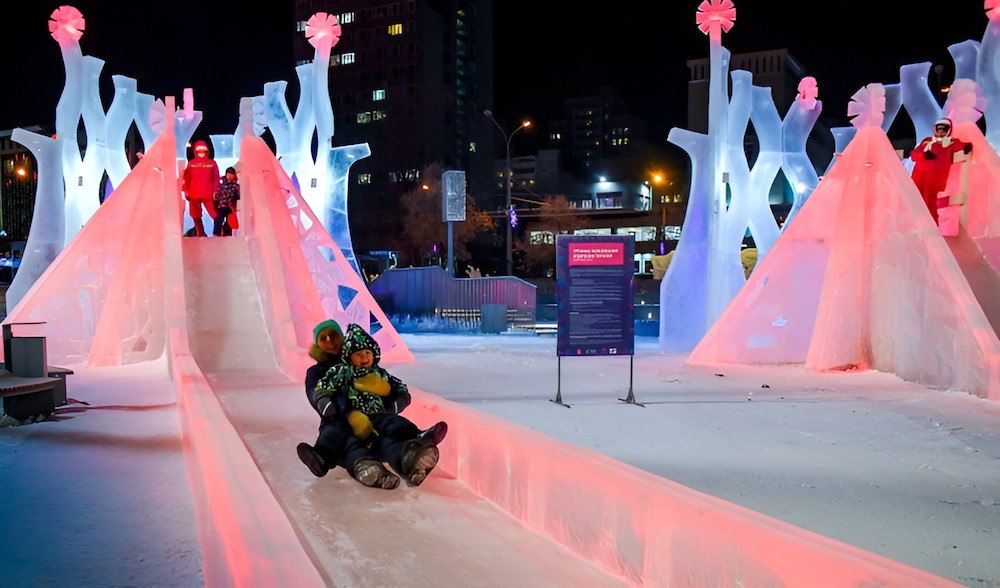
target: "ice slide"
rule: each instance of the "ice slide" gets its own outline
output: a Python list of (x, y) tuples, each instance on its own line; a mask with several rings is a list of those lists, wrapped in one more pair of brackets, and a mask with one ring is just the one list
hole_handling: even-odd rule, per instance
[[(474, 585), (573, 585), (672, 584), (710, 569), (721, 577), (736, 574), (750, 582), (778, 577), (792, 585), (824, 570), (824, 577), (879, 578), (901, 583), (916, 582), (948, 586), (946, 581), (791, 527), (632, 469), (610, 481), (604, 473), (622, 466), (415, 390), (409, 417), (423, 427), (443, 418), (453, 425), (438, 470), (421, 488), (382, 492), (363, 488), (337, 469), (320, 481), (307, 472), (294, 455), (294, 442), (314, 439), (316, 422), (297, 377), (285, 376), (269, 353), (264, 305), (251, 248), (240, 238), (184, 241), (187, 324), (194, 358), (231, 426), (246, 449), (324, 585), (437, 585), (465, 578)], [(780, 558), (754, 552), (762, 544), (781, 545)], [(245, 550), (268, 556), (273, 546), (245, 545)]]
[[(294, 444), (314, 438), (316, 422), (299, 383), (306, 361), (301, 335), (324, 314), (346, 322), (368, 320), (391, 361), (407, 359), (387, 321), (352, 282), (356, 277), (298, 197), (263, 143), (249, 135), (242, 144), (243, 236), (224, 239), (182, 239), (174, 147), (167, 132), (13, 310), (11, 321), (44, 320), (52, 364), (86, 360), (88, 370), (164, 358), (176, 389), (190, 486), (195, 505), (205, 581), (210, 585), (422, 585), (463, 583), (481, 585), (681, 585), (689, 582), (802, 585), (821, 576), (828, 586), (861, 584), (952, 586), (951, 582), (819, 536), (416, 390), (407, 415), (420, 426), (446, 419), (451, 426), (438, 469), (421, 488), (384, 492), (365, 489), (339, 471), (317, 480), (296, 460)], [(336, 263), (315, 252), (326, 246)]]

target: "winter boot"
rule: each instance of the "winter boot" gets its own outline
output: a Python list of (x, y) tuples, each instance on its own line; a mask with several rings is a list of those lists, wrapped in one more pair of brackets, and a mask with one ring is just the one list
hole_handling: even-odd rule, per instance
[(419, 486), (438, 462), (440, 454), (438, 448), (434, 445), (411, 439), (406, 445), (402, 463), (403, 473), (411, 485)]
[(362, 459), (357, 461), (354, 467), (354, 475), (355, 479), (364, 485), (370, 487), (376, 487), (386, 489), (393, 489), (397, 487), (400, 481), (399, 477), (388, 470), (382, 463), (372, 459)]
[(437, 423), (431, 427), (419, 433), (416, 438), (419, 441), (423, 444), (439, 445), (446, 435), (448, 431), (448, 427), (447, 423), (442, 421)]
[(324, 463), (322, 458), (318, 452), (309, 444), (304, 442), (298, 444), (296, 449), (299, 458), (309, 469), (316, 477), (324, 477), (330, 469)]

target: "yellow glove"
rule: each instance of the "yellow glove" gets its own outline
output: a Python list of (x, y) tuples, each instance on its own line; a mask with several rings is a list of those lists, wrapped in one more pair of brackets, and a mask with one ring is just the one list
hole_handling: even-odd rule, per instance
[(371, 393), (383, 397), (388, 395), (390, 391), (390, 386), (388, 381), (374, 373), (369, 373), (361, 377), (354, 379), (353, 386), (356, 390)]
[(355, 436), (360, 439), (365, 439), (374, 432), (373, 426), (367, 415), (359, 411), (351, 411), (347, 416), (348, 423), (349, 423)]

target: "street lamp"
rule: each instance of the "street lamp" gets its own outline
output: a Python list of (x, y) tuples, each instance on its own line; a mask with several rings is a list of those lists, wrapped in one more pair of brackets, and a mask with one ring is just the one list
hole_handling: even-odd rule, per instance
[(506, 143), (506, 168), (505, 177), (506, 181), (505, 202), (506, 236), (505, 240), (506, 258), (505, 267), (506, 275), (513, 275), (512, 254), (512, 237), (510, 217), (511, 207), (511, 190), (512, 180), (511, 157), (511, 140), (520, 130), (529, 128), (532, 123), (528, 120), (521, 121), (517, 127), (508, 134), (500, 125), (496, 120), (491, 110), (487, 109), (482, 113), (491, 120), (497, 128), (503, 137)]

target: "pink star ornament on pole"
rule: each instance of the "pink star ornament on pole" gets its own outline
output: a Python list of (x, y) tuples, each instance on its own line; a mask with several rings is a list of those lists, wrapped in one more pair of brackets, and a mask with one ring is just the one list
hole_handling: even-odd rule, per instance
[(307, 22), (305, 35), (310, 44), (322, 55), (328, 59), (332, 47), (337, 44), (340, 38), (342, 30), (336, 16), (323, 12), (316, 12)]
[(989, 20), (996, 22), (996, 21), (1000, 20), (1000, 0), (985, 0), (984, 9)]
[(59, 7), (51, 13), (48, 25), (51, 36), (63, 47), (66, 45), (78, 42), (82, 36), (85, 29), (85, 20), (81, 12), (76, 7), (65, 5)]
[(701, 31), (709, 36), (711, 41), (720, 42), (722, 32), (728, 32), (732, 27), (736, 18), (736, 10), (732, 0), (704, 0), (699, 6), (696, 15), (696, 23)]

